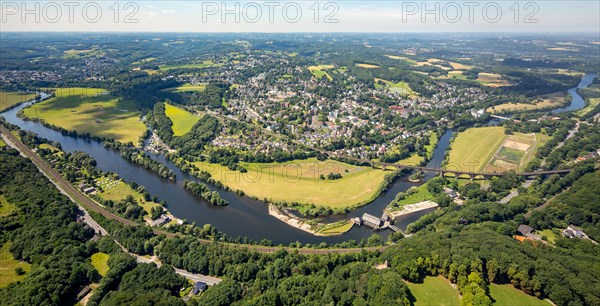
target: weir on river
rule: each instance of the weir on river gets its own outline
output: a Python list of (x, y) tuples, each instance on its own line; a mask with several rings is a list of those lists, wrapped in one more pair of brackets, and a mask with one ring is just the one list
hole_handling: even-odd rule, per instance
[[(168, 203), (168, 209), (175, 217), (199, 224), (211, 224), (230, 237), (247, 237), (254, 240), (268, 239), (276, 243), (286, 244), (297, 241), (304, 243), (337, 243), (352, 239), (357, 241), (370, 236), (374, 233), (369, 227), (355, 227), (344, 235), (327, 237), (315, 236), (290, 226), (269, 215), (267, 204), (209, 185), (212, 190), (217, 190), (230, 205), (226, 207), (215, 207), (195, 197), (183, 187), (183, 180), (198, 180), (185, 173), (162, 156), (150, 154), (152, 158), (164, 164), (175, 172), (178, 181), (172, 182), (160, 177), (155, 173), (125, 159), (116, 151), (106, 148), (98, 141), (63, 135), (36, 122), (23, 120), (16, 115), (19, 111), (34, 102), (29, 102), (0, 114), (10, 123), (16, 125), (24, 130), (33, 132), (46, 139), (60, 143), (65, 152), (84, 151), (97, 161), (97, 167), (101, 170), (114, 172), (127, 182), (134, 182), (145, 187), (149, 193)], [(390, 185), (387, 191), (383, 192), (372, 202), (345, 215), (334, 215), (323, 218), (322, 222), (331, 222), (360, 216), (366, 213), (379, 216), (383, 210), (394, 198), (397, 193), (422, 184), (401, 179)], [(426, 166), (433, 168), (440, 166), (452, 135), (454, 131), (448, 131), (440, 138), (431, 160)], [(432, 210), (432, 209), (397, 218), (395, 224), (399, 229), (404, 230), (406, 226)], [(583, 79), (591, 83), (593, 76), (585, 75)], [(391, 231), (379, 232), (385, 238)], [(425, 178), (432, 178), (434, 174), (428, 174)]]

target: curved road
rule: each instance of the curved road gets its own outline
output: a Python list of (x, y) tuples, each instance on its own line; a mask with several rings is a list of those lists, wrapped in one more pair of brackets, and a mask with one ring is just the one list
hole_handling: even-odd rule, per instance
[[(139, 225), (139, 223), (133, 221), (106, 210), (99, 204), (87, 196), (77, 189), (61, 176), (56, 170), (51, 167), (38, 155), (25, 145), (5, 127), (0, 124), (0, 132), (11, 146), (16, 148), (23, 154), (29, 158), (38, 168), (42, 172), (60, 189), (68, 195), (78, 204), (82, 205), (86, 209), (94, 211), (109, 219), (115, 220), (126, 225)], [(365, 251), (381, 251), (385, 250), (386, 246), (358, 248), (340, 248), (318, 249), (280, 247), (272, 247), (256, 245), (246, 245), (222, 242), (222, 244), (227, 245), (232, 247), (245, 248), (262, 253), (272, 253), (284, 249), (290, 252), (298, 252), (302, 254), (352, 253), (359, 253)], [(167, 237), (174, 237), (178, 235), (164, 230), (153, 228), (153, 232), (157, 235), (164, 235)], [(215, 243), (212, 241), (198, 238), (201, 243)]]

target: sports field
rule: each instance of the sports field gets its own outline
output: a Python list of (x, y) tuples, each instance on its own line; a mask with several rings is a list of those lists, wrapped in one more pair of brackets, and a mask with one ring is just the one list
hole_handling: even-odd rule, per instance
[(26, 93), (16, 92), (4, 91), (0, 90), (0, 112), (16, 104), (29, 101), (35, 98), (36, 94)]
[(175, 136), (181, 136), (191, 131), (192, 127), (197, 123), (200, 118), (199, 116), (196, 116), (189, 112), (178, 107), (165, 103), (165, 111), (166, 115), (170, 118), (173, 123), (172, 129)]
[(452, 287), (451, 283), (445, 278), (441, 276), (436, 277), (426, 277), (422, 283), (414, 283), (406, 282), (407, 285), (414, 299), (413, 304), (415, 306), (421, 306), (442, 305), (447, 306), (460, 305), (459, 294), (458, 290)]
[[(10, 251), (11, 242), (6, 242), (0, 249), (0, 288), (4, 288), (11, 283), (19, 281), (25, 278), (30, 270), (30, 264), (20, 261), (14, 259), (13, 255)], [(17, 275), (15, 269), (20, 268), (25, 272), (23, 275)]]
[(322, 70), (332, 69), (335, 67), (332, 65), (317, 65), (315, 66), (309, 66), (308, 69), (311, 73), (314, 76), (318, 79), (323, 78), (321, 77), (326, 76), (328, 80), (333, 80), (333, 79), (327, 72)]
[(504, 172), (509, 170), (522, 171), (535, 155), (537, 149), (545, 144), (551, 138), (543, 133), (530, 134), (516, 133), (513, 135), (507, 136), (497, 151), (490, 160), (484, 169), (487, 172)]
[(105, 253), (99, 252), (97, 252), (91, 256), (91, 263), (101, 276), (105, 276), (109, 269), (108, 264), (108, 260), (110, 256), (110, 255)]
[(547, 306), (552, 305), (544, 300), (538, 299), (537, 297), (529, 295), (522, 291), (515, 288), (509, 284), (498, 285), (498, 284), (491, 283), (489, 286), (489, 293), (493, 300), (493, 305), (498, 306), (513, 306), (517, 305), (538, 306)]
[(163, 91), (182, 92), (191, 92), (204, 91), (206, 87), (206, 84), (201, 84), (193, 85), (189, 83), (187, 83), (180, 86), (172, 88), (166, 89)]
[(551, 94), (547, 95), (538, 97), (533, 103), (506, 103), (498, 105), (492, 107), (485, 110), (492, 113), (502, 111), (516, 111), (539, 110), (544, 109), (555, 108), (561, 106), (565, 101), (565, 95), (561, 92)]
[[(210, 164), (206, 162), (197, 162), (193, 163), (200, 169), (211, 173), (213, 178), (228, 186), (233, 190), (243, 190), (247, 195), (256, 197), (260, 199), (269, 199), (276, 202), (280, 201), (304, 203), (311, 203), (316, 205), (334, 208), (351, 207), (369, 202), (379, 193), (379, 189), (385, 175), (390, 172), (368, 167), (359, 167), (331, 160), (321, 161), (312, 158), (305, 160), (298, 160), (282, 163), (239, 163), (248, 170), (247, 174), (230, 170), (226, 167), (216, 164)], [(335, 180), (322, 180), (318, 177), (322, 174), (326, 176), (329, 172), (342, 174), (342, 178)]]
[(506, 137), (503, 127), (482, 127), (480, 128), (471, 128), (459, 133), (451, 145), (451, 149), (449, 157), (449, 161), (446, 169), (451, 170), (472, 171), (476, 172), (481, 171), (498, 149)]
[(147, 129), (139, 119), (140, 113), (131, 106), (119, 101), (117, 97), (107, 94), (103, 89), (91, 88), (63, 88), (56, 90), (56, 97), (41, 102), (24, 109), (24, 114), (28, 117), (41, 119), (50, 124), (80, 133), (89, 133), (94, 136), (112, 138), (123, 143), (131, 142), (135, 144)]
[(414, 96), (419, 95), (411, 89), (408, 83), (400, 81), (401, 82), (395, 83), (387, 80), (376, 78), (374, 78), (375, 86), (376, 88), (380, 88), (385, 85), (381, 85), (380, 83), (384, 83), (391, 92), (397, 93), (403, 95)]

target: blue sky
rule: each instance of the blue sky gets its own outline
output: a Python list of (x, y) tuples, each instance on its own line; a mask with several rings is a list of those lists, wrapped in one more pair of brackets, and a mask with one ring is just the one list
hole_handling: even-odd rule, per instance
[(396, 1), (188, 1), (80, 1), (74, 6), (61, 1), (17, 1), (3, 0), (0, 7), (2, 31), (99, 31), (148, 32), (600, 32), (600, 1)]

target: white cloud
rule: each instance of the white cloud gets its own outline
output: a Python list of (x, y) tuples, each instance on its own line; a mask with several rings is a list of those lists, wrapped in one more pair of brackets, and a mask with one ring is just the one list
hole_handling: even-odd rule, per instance
[(171, 9), (167, 10), (161, 10), (162, 13), (168, 14), (172, 14), (176, 12), (176, 10), (174, 9)]

